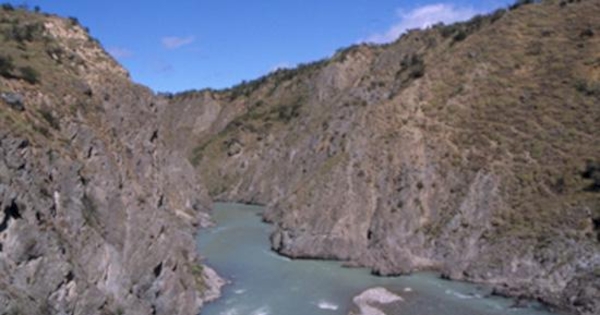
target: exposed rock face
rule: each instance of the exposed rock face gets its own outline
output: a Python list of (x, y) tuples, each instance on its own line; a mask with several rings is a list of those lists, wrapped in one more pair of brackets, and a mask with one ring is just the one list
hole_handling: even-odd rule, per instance
[(130, 82), (125, 72), (73, 21), (19, 11), (0, 11), (3, 41), (0, 50), (0, 310), (0, 314), (194, 314), (205, 300), (216, 297), (221, 282), (214, 272), (199, 265), (192, 230), (207, 223), (208, 194), (185, 157), (189, 157), (215, 199), (268, 204), (265, 218), (278, 226), (271, 238), (273, 249), (292, 257), (338, 258), (385, 275), (432, 269), (441, 271), (449, 278), (491, 283), (499, 294), (537, 298), (580, 314), (600, 314), (597, 296), (600, 289), (600, 131), (600, 71), (597, 53), (600, 49), (600, 3), (596, 1), (548, 1), (464, 23), (410, 34), (387, 46), (358, 46), (339, 52), (330, 60), (286, 70), (230, 90), (181, 94), (168, 101)]
[[(22, 108), (16, 109), (4, 96), (0, 106), (0, 314), (197, 314), (204, 300), (216, 297), (221, 282), (215, 273), (199, 264), (193, 233), (196, 228), (206, 223), (210, 199), (194, 174), (192, 167), (180, 153), (167, 149), (160, 117), (167, 105), (147, 89), (130, 83), (126, 72), (118, 65), (73, 21), (21, 11), (1, 11), (2, 29), (13, 27), (33, 30), (30, 37), (11, 39), (5, 37), (0, 54), (12, 56), (15, 46), (34, 57), (39, 82), (32, 83), (10, 73), (0, 78), (1, 95), (19, 95)], [(13, 61), (18, 65), (29, 64), (14, 54)]]
[(181, 111), (196, 113), (194, 118), (170, 123), (175, 134), (185, 132), (190, 137), (178, 139), (176, 146), (184, 147), (209, 187), (210, 194), (220, 200), (268, 204), (265, 218), (278, 226), (271, 239), (274, 250), (292, 257), (315, 257), (348, 260), (350, 264), (372, 267), (374, 272), (385, 275), (432, 269), (441, 271), (450, 278), (492, 283), (499, 293), (537, 298), (580, 314), (598, 314), (600, 310), (590, 297), (597, 292), (600, 266), (600, 196), (595, 185), (595, 164), (600, 160), (599, 107), (600, 74), (596, 52), (600, 50), (599, 29), (600, 3), (596, 1), (547, 1), (460, 24), (407, 34), (395, 43), (384, 46), (357, 46), (338, 53), (330, 60), (286, 70), (227, 91), (205, 91), (174, 96), (165, 118)]

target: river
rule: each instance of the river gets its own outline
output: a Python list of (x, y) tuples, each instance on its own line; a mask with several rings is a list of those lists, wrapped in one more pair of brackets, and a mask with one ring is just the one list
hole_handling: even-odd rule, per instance
[(341, 267), (340, 262), (311, 260), (290, 260), (271, 251), (268, 237), (273, 227), (261, 221), (260, 214), (262, 207), (235, 204), (216, 204), (213, 216), (217, 226), (199, 231), (198, 246), (208, 265), (212, 267), (223, 277), (232, 282), (223, 289), (221, 298), (203, 308), (202, 315), (327, 315), (348, 314), (354, 296), (371, 287), (381, 286), (400, 295), (404, 299), (399, 310), (394, 310), (394, 315), (498, 315), (503, 314), (526, 315), (551, 315), (535, 302), (527, 308), (511, 308), (512, 300), (489, 295), (490, 289), (471, 284), (442, 280), (437, 274), (423, 273), (400, 277), (378, 277), (371, 275), (367, 269), (353, 269)]

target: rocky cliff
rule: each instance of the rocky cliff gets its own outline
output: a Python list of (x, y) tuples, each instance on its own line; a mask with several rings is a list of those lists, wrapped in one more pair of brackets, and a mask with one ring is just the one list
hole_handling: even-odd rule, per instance
[(401, 274), (418, 270), (438, 270), (449, 278), (494, 284), (497, 293), (536, 299), (579, 314), (598, 314), (600, 290), (600, 122), (600, 1), (551, 1), (517, 6), (455, 25), (438, 25), (426, 31), (411, 31), (389, 46), (359, 45), (338, 52), (330, 59), (275, 73), (225, 91), (205, 90), (174, 95), (164, 116), (173, 148), (182, 148), (205, 181), (212, 196), (216, 199), (269, 205), (264, 218), (278, 226), (271, 240), (274, 249), (288, 256), (344, 259), (351, 265), (368, 266), (381, 275)]
[(220, 281), (213, 272), (199, 263), (193, 233), (197, 227), (206, 223), (210, 198), (194, 174), (192, 167), (181, 154), (167, 149), (160, 117), (168, 104), (147, 89), (132, 83), (127, 74), (75, 20), (34, 13), (3, 6), (0, 14), (0, 314), (197, 314), (203, 301), (215, 296)]

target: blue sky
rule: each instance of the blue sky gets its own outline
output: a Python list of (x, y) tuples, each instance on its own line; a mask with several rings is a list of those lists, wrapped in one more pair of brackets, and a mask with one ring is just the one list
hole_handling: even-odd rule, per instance
[(241, 81), (254, 79), (279, 67), (287, 67), (331, 56), (337, 49), (363, 41), (385, 42), (393, 39), (407, 28), (424, 26), (440, 20), (448, 22), (465, 19), (477, 13), (484, 13), (500, 7), (505, 7), (515, 0), (450, 0), (446, 1), (356, 0), (278, 0), (245, 1), (235, 0), (206, 1), (198, 0), (165, 1), (113, 0), (34, 0), (14, 3), (25, 3), (32, 7), (38, 5), (46, 12), (77, 17), (130, 72), (134, 80), (158, 91), (174, 92), (191, 89), (228, 87)]

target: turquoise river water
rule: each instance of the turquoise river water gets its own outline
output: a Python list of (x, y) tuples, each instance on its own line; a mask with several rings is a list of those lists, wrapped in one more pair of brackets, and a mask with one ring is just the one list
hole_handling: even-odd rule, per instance
[(382, 286), (402, 296), (401, 308), (393, 311), (395, 315), (498, 315), (503, 314), (526, 315), (551, 315), (539, 305), (532, 304), (527, 308), (511, 308), (512, 300), (488, 295), (490, 290), (477, 285), (441, 280), (437, 274), (425, 273), (393, 278), (378, 277), (371, 275), (367, 269), (352, 269), (342, 267), (340, 262), (309, 260), (292, 260), (278, 255), (270, 250), (269, 237), (273, 227), (262, 222), (260, 217), (261, 207), (235, 204), (216, 204), (213, 218), (217, 225), (213, 228), (202, 230), (198, 236), (198, 245), (208, 264), (231, 283), (224, 287), (221, 298), (205, 306), (202, 311), (202, 315), (325, 315), (348, 314), (354, 296), (371, 287)]

